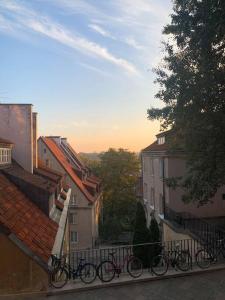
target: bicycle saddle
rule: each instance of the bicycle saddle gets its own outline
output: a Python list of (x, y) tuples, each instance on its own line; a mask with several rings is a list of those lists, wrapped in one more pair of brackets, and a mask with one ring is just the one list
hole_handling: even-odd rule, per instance
[(112, 256), (116, 254), (116, 251), (112, 251), (114, 252), (109, 252), (109, 256), (110, 255)]

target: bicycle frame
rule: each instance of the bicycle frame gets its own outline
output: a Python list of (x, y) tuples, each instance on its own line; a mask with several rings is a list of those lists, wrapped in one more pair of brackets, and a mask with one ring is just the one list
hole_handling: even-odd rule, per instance
[(123, 257), (123, 262), (121, 263), (117, 263), (117, 262), (113, 253), (109, 255), (112, 257), (112, 260), (111, 260), (115, 267), (115, 270), (118, 275), (122, 272), (122, 270), (125, 266), (129, 260), (132, 256), (131, 254), (126, 254), (124, 258)]
[(178, 256), (182, 253), (187, 253), (190, 251), (188, 250), (180, 250), (179, 247), (176, 247), (175, 250), (168, 251), (168, 254), (165, 256), (168, 258), (168, 262), (172, 267), (176, 269), (178, 258)]
[(212, 246), (208, 245), (206, 248), (206, 250), (210, 255), (212, 260), (217, 260), (220, 254), (222, 254), (223, 258), (225, 258), (225, 248), (224, 241), (219, 244), (219, 245), (215, 247), (215, 250)]
[(67, 272), (68, 272), (69, 278), (69, 279), (73, 278), (71, 279), (75, 279), (79, 277), (80, 276), (80, 272), (83, 266), (82, 259), (80, 259), (79, 263), (76, 269), (72, 268), (69, 264), (65, 264), (65, 266), (64, 266)]

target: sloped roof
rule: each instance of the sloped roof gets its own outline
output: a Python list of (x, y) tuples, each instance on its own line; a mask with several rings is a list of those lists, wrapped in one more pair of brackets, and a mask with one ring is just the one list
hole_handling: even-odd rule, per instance
[(156, 141), (154, 142), (142, 150), (142, 152), (157, 151), (165, 151), (169, 150), (169, 147), (167, 143), (162, 144), (158, 144), (158, 142)]
[(43, 260), (46, 264), (48, 261), (54, 244), (58, 226), (55, 222), (50, 219), (34, 204), (12, 183), (0, 172), (0, 223), (5, 227), (12, 233), (37, 256)]
[(40, 176), (36, 174), (31, 174), (20, 166), (15, 162), (14, 161), (10, 167), (3, 170), (3, 172), (7, 175), (19, 178), (24, 181), (37, 187), (48, 192), (48, 193), (52, 193), (55, 191), (57, 184), (57, 183), (52, 180), (49, 179), (49, 176), (47, 179), (42, 176)]
[(38, 168), (34, 168), (34, 173), (38, 175), (46, 178), (51, 180), (52, 181), (56, 183), (60, 182), (61, 179), (62, 181), (63, 175), (63, 174), (45, 166), (43, 162), (39, 160), (38, 163)]
[(81, 159), (80, 159), (78, 154), (71, 146), (68, 142), (64, 143), (66, 142), (63, 142), (64, 146), (67, 147), (67, 148), (73, 156), (73, 157), (76, 161), (76, 162), (81, 169), (84, 168), (85, 168), (85, 166)]
[(58, 146), (54, 140), (48, 137), (40, 137), (45, 144), (54, 156), (64, 169), (66, 172), (84, 195), (85, 195), (88, 201), (92, 203), (97, 199), (91, 195), (85, 187), (85, 186), (80, 178), (77, 176), (67, 158), (63, 151)]

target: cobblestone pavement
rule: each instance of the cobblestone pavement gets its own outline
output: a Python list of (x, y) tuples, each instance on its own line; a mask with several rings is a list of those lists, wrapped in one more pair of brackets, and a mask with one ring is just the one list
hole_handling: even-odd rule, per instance
[(20, 296), (0, 297), (0, 300), (73, 300), (116, 300), (114, 299), (123, 300), (225, 300), (225, 270), (222, 270), (189, 276), (153, 281), (151, 282), (137, 283), (130, 285), (125, 285), (79, 292), (48, 297), (40, 296)]

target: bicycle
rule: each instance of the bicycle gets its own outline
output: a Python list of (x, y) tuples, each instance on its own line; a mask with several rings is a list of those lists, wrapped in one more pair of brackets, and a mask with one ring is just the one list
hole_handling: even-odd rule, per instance
[(98, 276), (102, 282), (109, 282), (113, 280), (116, 274), (119, 277), (124, 267), (126, 266), (127, 271), (131, 277), (136, 278), (140, 277), (142, 275), (143, 269), (142, 263), (140, 259), (131, 254), (128, 253), (128, 248), (126, 248), (127, 252), (126, 256), (123, 259), (122, 265), (121, 263), (117, 263), (117, 261), (115, 257), (116, 251), (109, 253), (109, 256), (111, 256), (111, 260), (109, 257), (108, 260), (102, 261), (99, 265), (97, 269), (97, 272)]
[(178, 243), (173, 250), (165, 252), (165, 246), (162, 247), (162, 253), (154, 257), (152, 261), (151, 262), (150, 269), (151, 273), (156, 275), (157, 276), (163, 276), (168, 271), (169, 265), (170, 265), (177, 270), (178, 269), (182, 271), (188, 271), (191, 267), (192, 258), (191, 260), (190, 250), (180, 250), (180, 247)]
[(82, 263), (86, 260), (81, 258), (78, 265), (76, 269), (72, 268), (65, 260), (64, 257), (60, 258), (55, 257), (57, 256), (52, 255), (52, 263), (53, 269), (50, 273), (50, 283), (53, 287), (57, 288), (61, 288), (67, 284), (68, 280), (73, 279), (80, 278), (82, 282), (86, 283), (84, 284), (89, 284), (93, 282), (96, 278), (97, 274), (96, 266), (94, 264), (90, 263)]
[(223, 258), (225, 258), (225, 239), (218, 239), (214, 245), (210, 244), (209, 244), (198, 250), (195, 257), (196, 257), (196, 262), (199, 267), (203, 269), (207, 268), (213, 263), (217, 262), (220, 255), (222, 254)]

